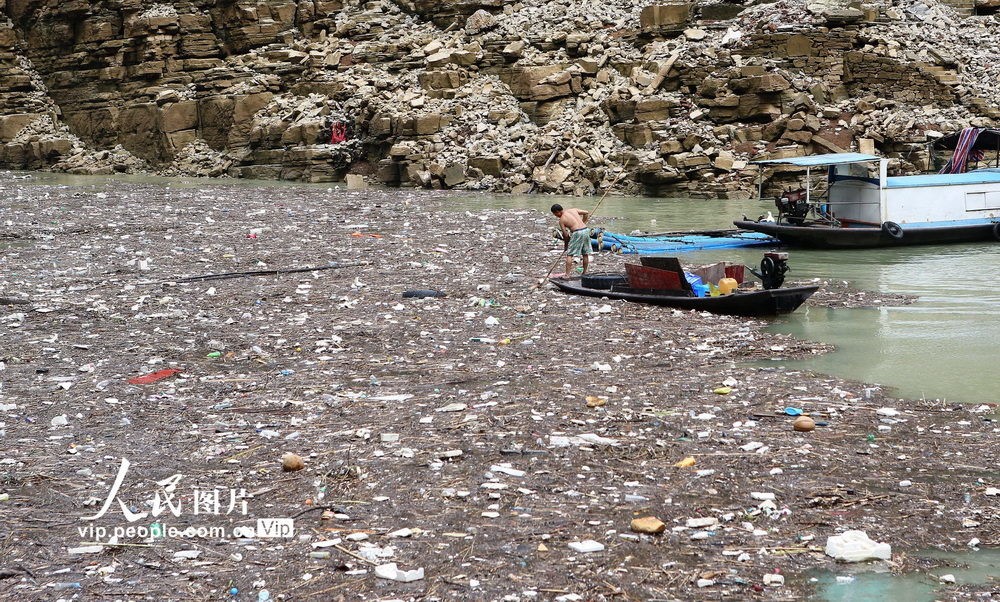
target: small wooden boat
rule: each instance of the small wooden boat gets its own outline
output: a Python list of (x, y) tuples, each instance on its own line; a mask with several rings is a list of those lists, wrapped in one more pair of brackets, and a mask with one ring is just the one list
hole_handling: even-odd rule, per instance
[(577, 280), (552, 280), (553, 284), (562, 291), (572, 294), (613, 299), (619, 299), (668, 307), (685, 310), (696, 310), (719, 314), (749, 317), (770, 317), (793, 312), (820, 288), (815, 285), (776, 289), (762, 289), (747, 291), (742, 290), (725, 295), (701, 297), (678, 294), (678, 291), (671, 291), (629, 288), (615, 285), (610, 289), (597, 289), (585, 287)]
[[(749, 317), (772, 317), (793, 312), (820, 288), (816, 285), (780, 288), (787, 267), (784, 263), (787, 253), (767, 253), (761, 265), (765, 284), (774, 288), (752, 289), (736, 288), (730, 292), (720, 292), (725, 281), (742, 282), (743, 266), (728, 266), (721, 264), (693, 270), (702, 274), (698, 277), (680, 270), (678, 261), (674, 258), (647, 256), (641, 258), (644, 265), (626, 265), (627, 275), (606, 274), (586, 276), (575, 279), (552, 279), (552, 284), (565, 293), (651, 304), (685, 310), (696, 310), (719, 314)], [(691, 284), (703, 279), (712, 284), (719, 275), (720, 287), (710, 284), (704, 288), (712, 290), (699, 297), (700, 284)]]
[[(787, 244), (816, 248), (864, 248), (1000, 240), (1000, 131), (969, 128), (957, 135), (938, 140), (937, 147), (955, 151), (942, 173), (891, 177), (887, 173), (888, 159), (857, 153), (843, 153), (753, 161), (760, 169), (805, 169), (805, 180), (802, 189), (789, 190), (776, 199), (778, 218), (733, 221), (736, 227), (775, 237)], [(990, 151), (998, 165), (978, 169), (978, 161)]]

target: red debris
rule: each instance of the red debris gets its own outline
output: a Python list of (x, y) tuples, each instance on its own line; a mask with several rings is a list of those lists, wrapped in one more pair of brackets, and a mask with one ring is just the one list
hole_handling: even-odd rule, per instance
[(127, 382), (131, 384), (150, 384), (171, 376), (182, 372), (178, 369), (166, 369), (129, 379)]
[(332, 130), (330, 144), (337, 144), (346, 141), (347, 138), (345, 126), (339, 122), (335, 122), (332, 127)]

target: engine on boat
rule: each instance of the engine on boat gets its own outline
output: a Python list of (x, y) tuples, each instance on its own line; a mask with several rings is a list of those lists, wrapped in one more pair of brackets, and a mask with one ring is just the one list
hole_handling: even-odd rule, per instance
[(788, 257), (788, 253), (784, 252), (767, 252), (764, 256), (761, 262), (759, 272), (750, 267), (750, 271), (761, 280), (765, 289), (776, 289), (781, 287), (784, 282), (785, 274), (789, 269), (787, 262)]
[(790, 189), (782, 193), (775, 201), (776, 206), (779, 212), (779, 216), (783, 217), (788, 223), (799, 225), (803, 223), (809, 210), (809, 206), (807, 202), (807, 194), (805, 189), (792, 190)]

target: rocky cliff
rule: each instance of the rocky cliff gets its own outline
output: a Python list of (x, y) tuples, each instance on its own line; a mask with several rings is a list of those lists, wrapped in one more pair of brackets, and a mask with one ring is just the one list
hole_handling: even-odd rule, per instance
[(997, 115), (996, 19), (988, 0), (921, 1), (905, 0), (842, 5), (783, 0), (749, 6), (719, 2), (657, 4), (648, 0), (375, 0), (193, 0), (151, 4), (132, 0), (0, 0), (0, 166), (13, 169), (49, 169), (77, 173), (148, 172), (310, 181), (365, 180), (391, 185), (588, 194), (626, 170), (632, 192), (711, 197), (747, 194), (738, 169), (747, 159), (846, 150), (877, 152), (896, 159), (899, 170), (920, 170), (930, 165), (927, 142), (969, 124), (989, 125)]

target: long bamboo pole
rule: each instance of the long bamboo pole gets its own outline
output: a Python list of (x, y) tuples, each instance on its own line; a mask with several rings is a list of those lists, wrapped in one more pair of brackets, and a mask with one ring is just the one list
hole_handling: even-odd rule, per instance
[[(622, 171), (606, 190), (584, 222), (586, 224), (594, 215), (601, 204), (610, 192), (627, 172), (623, 165)], [(536, 284), (532, 286), (532, 289), (537, 289), (544, 285), (548, 280), (551, 273), (565, 254), (565, 249), (555, 260), (546, 273)]]

